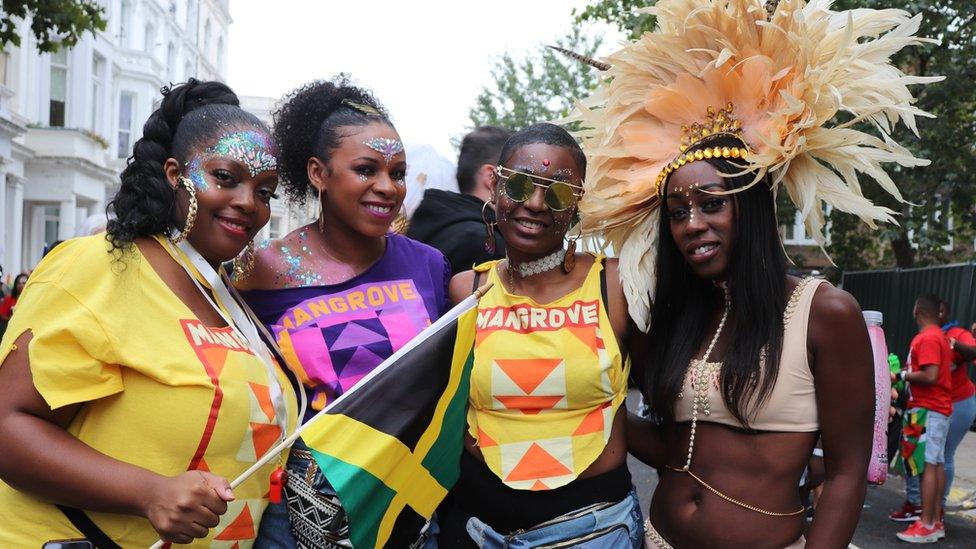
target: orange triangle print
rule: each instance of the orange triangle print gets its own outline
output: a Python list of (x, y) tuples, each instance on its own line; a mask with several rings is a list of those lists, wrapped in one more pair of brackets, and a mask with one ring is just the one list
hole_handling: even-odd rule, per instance
[(281, 429), (278, 425), (257, 423), (250, 423), (252, 431), (251, 435), (254, 446), (255, 454), (258, 457), (264, 456), (270, 448), (276, 444), (280, 439)]
[(518, 410), (525, 414), (532, 415), (537, 414), (542, 410), (552, 409), (556, 404), (565, 397), (557, 395), (555, 396), (494, 396), (500, 403), (508, 409)]
[(268, 421), (273, 421), (275, 417), (274, 405), (271, 399), (269, 386), (251, 382), (248, 383), (260, 407), (267, 417)]
[(603, 432), (605, 427), (604, 423), (603, 410), (611, 403), (605, 403), (605, 404), (590, 412), (586, 415), (575, 432), (572, 434), (575, 436)]
[(201, 349), (200, 350), (201, 354), (206, 362), (205, 366), (207, 367), (209, 373), (214, 377), (219, 378), (225, 365), (228, 352), (228, 348), (217, 346)]
[(581, 342), (585, 345), (595, 354), (597, 354), (597, 341), (596, 328), (590, 326), (585, 327), (567, 327), (566, 329), (576, 337)]
[(486, 339), (491, 336), (494, 332), (490, 330), (481, 330), (477, 330), (474, 345), (475, 349)]
[(527, 394), (531, 394), (563, 361), (563, 359), (500, 359), (495, 361), (499, 368)]
[(497, 442), (490, 437), (479, 427), (478, 430), (478, 440), (477, 442), (479, 447), (488, 447), (497, 446)]
[(506, 482), (537, 480), (536, 479), (573, 474), (567, 467), (536, 443), (533, 443), (505, 479)]
[(550, 488), (549, 487), (537, 479), (534, 484), (530, 487), (530, 490), (534, 491), (547, 490)]
[(206, 462), (204, 458), (201, 458), (197, 464), (195, 470), (210, 472), (211, 470)]
[(252, 539), (256, 536), (253, 519), (248, 506), (246, 502), (241, 512), (234, 520), (234, 521), (213, 538), (216, 540), (225, 541), (244, 540)]

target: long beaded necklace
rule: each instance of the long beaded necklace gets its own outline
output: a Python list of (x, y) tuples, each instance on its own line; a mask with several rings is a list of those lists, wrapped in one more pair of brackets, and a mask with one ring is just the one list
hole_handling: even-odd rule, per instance
[[(699, 412), (710, 416), (709, 384), (721, 367), (722, 362), (707, 362), (710, 357), (726, 323), (731, 307), (731, 297), (727, 286), (723, 286), (724, 296), (724, 306), (723, 313), (715, 333), (710, 343), (701, 359), (691, 359), (689, 366), (691, 373), (690, 383), (694, 394), (687, 458), (683, 467), (666, 466), (671, 470), (689, 475), (700, 485), (724, 500), (736, 505), (764, 515), (780, 517), (798, 515), (805, 512), (805, 508), (789, 513), (772, 512), (745, 503), (726, 495), (710, 485), (690, 470), (692, 460)], [(789, 321), (798, 304), (803, 289), (810, 279), (804, 279), (793, 292), (784, 312), (784, 325)], [(648, 520), (645, 524), (647, 536), (661, 549), (674, 549), (654, 528)]]
[[(745, 503), (723, 493), (709, 484), (690, 470), (693, 454), (699, 412), (710, 416), (709, 386), (716, 373), (721, 367), (722, 362), (707, 362), (711, 355), (725, 325), (731, 308), (731, 297), (727, 286), (723, 287), (725, 300), (723, 314), (718, 327), (705, 353), (701, 359), (693, 359), (689, 365), (692, 375), (691, 383), (694, 394), (687, 459), (683, 467), (679, 468), (668, 465), (668, 469), (687, 474), (693, 478), (697, 483), (719, 497), (733, 504), (767, 516), (781, 517), (798, 515), (805, 512), (805, 508), (801, 508), (797, 511), (784, 513), (765, 510)], [(786, 309), (786, 321), (796, 307), (794, 301), (798, 301), (799, 296), (806, 281), (802, 281), (794, 292)]]
[(701, 359), (692, 359), (690, 366), (692, 373), (691, 383), (694, 394), (694, 403), (692, 409), (691, 427), (687, 458), (682, 471), (689, 472), (693, 454), (699, 410), (705, 415), (710, 415), (710, 402), (708, 397), (709, 385), (715, 374), (721, 368), (722, 362), (707, 362), (717, 344), (728, 318), (731, 307), (731, 299), (728, 287), (724, 285), (723, 289), (724, 297), (724, 304), (723, 313), (715, 333)]

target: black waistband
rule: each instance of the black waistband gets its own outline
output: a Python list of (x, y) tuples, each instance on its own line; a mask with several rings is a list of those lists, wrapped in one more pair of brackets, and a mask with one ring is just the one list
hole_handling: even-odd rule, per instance
[(455, 502), (466, 514), (476, 516), (499, 532), (506, 533), (528, 528), (583, 507), (596, 503), (621, 501), (627, 496), (632, 486), (631, 476), (626, 464), (604, 473), (592, 477), (577, 479), (566, 485), (555, 489), (534, 491), (514, 489), (504, 484), (485, 464), (464, 451), (460, 463), (460, 477), (453, 491)]

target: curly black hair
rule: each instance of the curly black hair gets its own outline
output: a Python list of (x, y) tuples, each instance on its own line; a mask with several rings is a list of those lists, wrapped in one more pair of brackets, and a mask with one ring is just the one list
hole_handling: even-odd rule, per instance
[(302, 205), (315, 193), (307, 172), (308, 159), (315, 157), (328, 165), (331, 151), (339, 147), (341, 138), (339, 128), (349, 126), (363, 126), (380, 120), (392, 126), (386, 111), (369, 91), (353, 85), (349, 76), (343, 73), (328, 81), (313, 81), (291, 92), (274, 114), (274, 137), (279, 153), (279, 176), (287, 197), (291, 202)]
[(143, 128), (143, 135), (134, 145), (133, 152), (120, 176), (122, 186), (107, 207), (110, 219), (106, 227), (107, 237), (114, 251), (128, 248), (136, 238), (158, 234), (166, 234), (180, 227), (175, 215), (176, 193), (166, 179), (164, 165), (169, 158), (176, 158), (182, 165), (201, 143), (208, 142), (220, 131), (230, 128), (258, 128), (268, 131), (265, 125), (256, 117), (240, 108), (238, 96), (225, 84), (213, 81), (200, 81), (192, 78), (182, 85), (161, 88), (163, 98), (158, 109), (151, 114)]

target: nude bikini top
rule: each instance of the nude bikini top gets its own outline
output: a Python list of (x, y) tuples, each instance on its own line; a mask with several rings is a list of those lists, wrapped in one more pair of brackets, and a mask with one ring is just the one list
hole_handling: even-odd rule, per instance
[[(818, 415), (813, 376), (808, 363), (807, 346), (807, 335), (810, 310), (814, 295), (823, 280), (809, 278), (802, 280), (793, 293), (784, 312), (784, 338), (778, 373), (772, 392), (757, 410), (755, 406), (749, 406), (749, 428), (753, 430), (787, 432), (811, 432), (819, 430)], [(716, 369), (709, 387), (710, 415), (699, 414), (699, 421), (718, 423), (740, 428), (744, 427), (726, 407), (719, 388), (719, 373)], [(675, 407), (675, 417), (678, 422), (690, 421), (695, 393), (691, 384), (692, 371), (689, 369)]]

